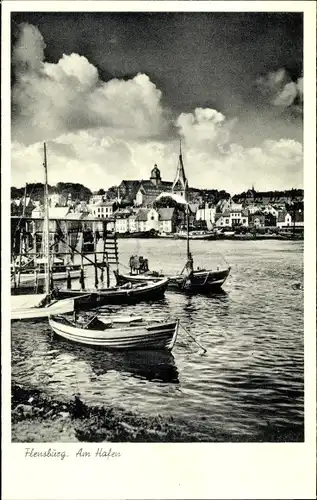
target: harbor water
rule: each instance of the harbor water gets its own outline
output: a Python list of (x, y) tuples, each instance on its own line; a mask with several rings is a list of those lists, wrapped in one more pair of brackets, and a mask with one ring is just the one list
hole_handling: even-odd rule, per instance
[[(272, 432), (278, 441), (290, 440), (299, 441), (304, 439), (304, 345), (303, 320), (303, 242), (299, 241), (192, 241), (191, 246), (195, 267), (215, 268), (224, 264), (222, 255), (231, 267), (231, 272), (220, 293), (208, 296), (198, 295), (187, 296), (179, 293), (166, 292), (164, 299), (156, 302), (124, 306), (103, 307), (105, 313), (135, 314), (158, 318), (179, 317), (182, 327), (172, 354), (134, 352), (112, 353), (69, 343), (52, 336), (47, 321), (13, 322), (11, 331), (12, 349), (12, 379), (15, 383), (39, 389), (52, 396), (69, 398), (78, 391), (86, 403), (96, 405), (115, 405), (142, 415), (169, 417), (201, 427), (209, 440), (231, 441), (238, 438), (250, 441), (266, 441)], [(120, 264), (127, 266), (131, 255), (137, 254), (149, 259), (149, 268), (169, 274), (181, 271), (185, 262), (186, 242), (163, 239), (119, 239)], [(89, 279), (93, 284), (93, 269), (88, 267)], [(192, 336), (206, 349), (205, 353), (194, 341)], [(73, 287), (79, 288), (78, 280), (74, 280)]]

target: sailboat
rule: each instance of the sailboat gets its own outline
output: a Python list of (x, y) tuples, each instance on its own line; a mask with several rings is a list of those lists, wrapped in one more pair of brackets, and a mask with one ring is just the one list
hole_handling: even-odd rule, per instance
[(11, 295), (11, 320), (34, 319), (48, 317), (52, 315), (67, 313), (74, 310), (75, 299), (57, 300), (54, 297), (54, 292), (51, 287), (51, 262), (49, 244), (49, 214), (48, 193), (47, 164), (46, 145), (44, 142), (44, 163), (43, 163), (45, 174), (44, 199), (45, 207), (43, 234), (43, 256), (45, 284), (45, 293), (41, 294), (33, 294)]
[[(181, 144), (180, 149), (179, 160), (176, 177), (172, 189), (178, 186), (181, 190), (181, 194), (184, 198), (186, 209), (186, 239), (187, 243), (186, 250), (186, 263), (183, 269), (180, 273), (166, 277), (168, 278), (168, 289), (173, 290), (187, 292), (204, 293), (211, 292), (220, 288), (226, 280), (230, 272), (230, 266), (214, 269), (204, 269), (194, 268), (194, 260), (190, 248), (190, 242), (189, 219), (190, 214), (188, 198), (188, 181), (186, 177), (183, 162)], [(132, 268), (130, 274), (122, 274), (115, 272), (116, 278), (118, 284), (128, 282), (140, 282), (146, 280), (162, 279), (165, 276), (154, 271), (145, 270), (143, 273), (141, 268), (139, 268), (136, 275)]]

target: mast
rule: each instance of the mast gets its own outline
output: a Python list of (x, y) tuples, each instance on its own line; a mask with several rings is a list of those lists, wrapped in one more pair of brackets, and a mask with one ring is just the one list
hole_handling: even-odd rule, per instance
[(187, 249), (186, 247), (187, 253), (187, 260), (189, 260), (191, 256), (190, 250), (189, 235), (189, 214), (188, 193), (188, 185), (187, 180), (185, 176), (185, 174), (182, 156), (181, 139), (180, 140), (180, 147), (179, 160), (180, 170), (183, 174), (183, 178), (187, 181), (184, 182), (184, 198), (186, 202), (186, 227), (187, 245)]
[[(22, 252), (23, 246), (25, 243), (23, 240), (23, 232), (25, 228), (25, 222), (23, 219), (23, 223), (21, 228), (20, 226), (19, 249), (19, 257), (18, 278), (18, 286), (20, 286), (21, 269), (22, 263)], [(27, 192), (27, 184), (26, 182), (24, 193), (24, 195), (22, 213), (21, 219), (25, 217), (26, 204)]]
[(44, 142), (44, 163), (43, 163), (45, 175), (44, 196), (44, 216), (43, 239), (43, 251), (45, 275), (45, 291), (48, 295), (50, 292), (50, 262), (49, 239), (49, 212), (48, 189), (47, 162), (46, 145)]

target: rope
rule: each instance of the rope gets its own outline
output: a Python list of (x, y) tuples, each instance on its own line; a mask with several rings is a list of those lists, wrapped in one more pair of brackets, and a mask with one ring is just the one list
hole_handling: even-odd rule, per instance
[(214, 245), (214, 246), (216, 250), (221, 256), (225, 262), (228, 266), (229, 268), (230, 266), (230, 265), (228, 261), (226, 259), (223, 253), (221, 252), (220, 251), (217, 247), (216, 243), (214, 242), (213, 241)]
[(185, 328), (180, 322), (180, 325), (185, 332), (186, 333), (187, 333), (190, 338), (203, 350), (202, 354), (201, 354), (202, 356), (206, 354), (207, 352), (207, 350), (198, 342), (194, 336), (189, 333), (187, 329), (185, 329)]

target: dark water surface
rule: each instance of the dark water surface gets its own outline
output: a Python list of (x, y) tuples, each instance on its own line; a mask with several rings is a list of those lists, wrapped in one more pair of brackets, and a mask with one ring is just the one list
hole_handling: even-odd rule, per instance
[[(242, 434), (251, 440), (257, 440), (262, 431), (269, 429), (278, 434), (280, 440), (288, 439), (290, 429), (294, 440), (303, 440), (304, 400), (303, 391), (304, 379), (303, 291), (293, 286), (303, 282), (303, 242), (279, 241), (195, 241), (191, 244), (196, 266), (211, 267), (222, 263), (221, 252), (233, 269), (221, 293), (207, 297), (201, 295), (189, 296), (167, 292), (163, 300), (153, 303), (142, 303), (131, 306), (113, 306), (103, 309), (128, 314), (133, 313), (156, 317), (178, 317), (187, 331), (196, 338), (208, 350), (205, 355), (182, 328), (172, 354), (132, 352), (126, 353), (111, 353), (69, 343), (52, 337), (46, 321), (16, 322), (12, 324), (12, 381), (36, 387), (55, 397), (71, 397), (74, 392), (80, 392), (84, 401), (95, 405), (112, 404), (147, 415), (170, 416), (198, 424), (227, 436), (228, 440)], [(161, 239), (145, 240), (121, 239), (119, 243), (120, 261), (126, 265), (131, 254), (136, 253), (149, 259), (150, 268), (167, 272), (181, 271), (184, 263), (185, 242)]]

